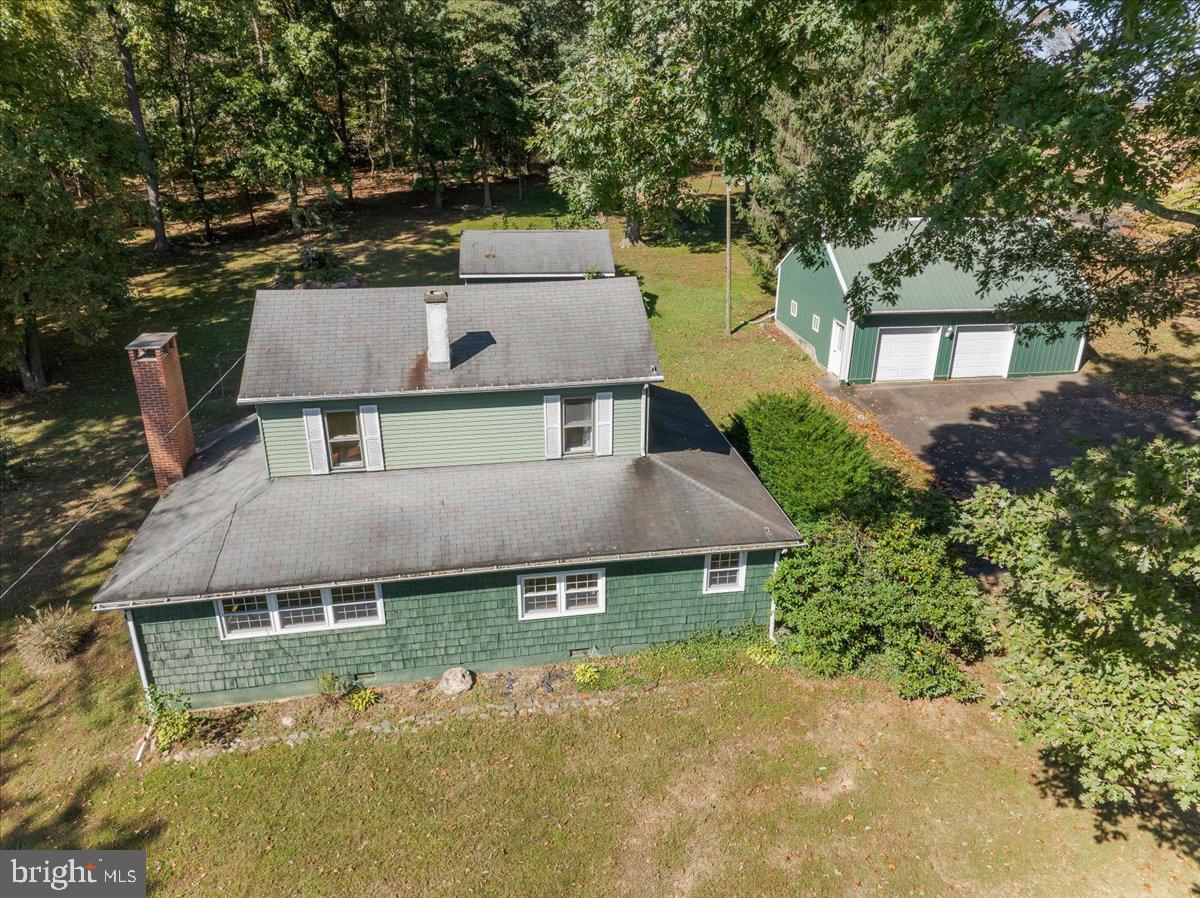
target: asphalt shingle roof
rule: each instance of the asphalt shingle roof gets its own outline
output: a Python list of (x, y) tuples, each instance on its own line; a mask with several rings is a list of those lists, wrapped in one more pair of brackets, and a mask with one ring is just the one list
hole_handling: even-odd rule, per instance
[(610, 234), (607, 230), (468, 230), (461, 233), (459, 271), (460, 276), (579, 275), (589, 273), (612, 276), (615, 272)]
[[(872, 309), (881, 312), (991, 311), (1003, 300), (1023, 293), (1021, 284), (1007, 284), (1004, 289), (980, 293), (980, 284), (974, 274), (958, 268), (948, 261), (941, 261), (930, 265), (916, 275), (901, 282), (897, 304), (876, 303)], [(902, 244), (909, 234), (910, 228), (880, 228), (874, 230), (870, 242), (862, 246), (832, 245), (831, 249), (847, 285), (851, 284), (858, 273), (867, 273), (867, 266), (882, 259)], [(1058, 280), (1050, 272), (1039, 272), (1039, 276), (1052, 287), (1057, 286)]]
[(690, 397), (654, 387), (651, 396), (651, 451), (649, 455), (417, 469), (337, 475), (268, 478), (256, 420), (252, 415), (216, 432), (201, 448), (186, 477), (158, 502), (94, 599), (97, 608), (305, 585), (602, 560), (657, 553), (682, 554), (717, 548), (779, 547), (799, 544), (797, 531), (756, 477)]
[[(596, 383), (661, 381), (658, 359), (636, 278), (624, 277), (574, 281), (326, 290), (257, 291), (239, 398), (240, 403), (294, 399), (382, 396)], [(447, 290), (452, 367), (446, 371), (428, 371), (425, 295), (430, 290)]]

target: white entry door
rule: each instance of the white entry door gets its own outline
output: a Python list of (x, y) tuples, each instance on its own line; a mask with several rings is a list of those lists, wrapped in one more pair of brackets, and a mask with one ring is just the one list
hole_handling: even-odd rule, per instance
[(881, 328), (876, 358), (875, 381), (933, 380), (941, 331), (940, 326), (927, 327), (909, 327)]
[(832, 320), (831, 325), (830, 347), (828, 357), (828, 371), (838, 377), (841, 377), (844, 354), (845, 332), (845, 324), (837, 320)]
[(1015, 338), (1014, 328), (1010, 325), (959, 325), (957, 329), (950, 378), (985, 377), (1007, 377)]

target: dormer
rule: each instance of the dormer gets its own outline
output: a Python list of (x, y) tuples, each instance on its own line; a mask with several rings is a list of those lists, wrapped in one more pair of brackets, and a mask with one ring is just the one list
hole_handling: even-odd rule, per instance
[(542, 460), (570, 460), (608, 455), (644, 454), (647, 440), (647, 386), (663, 379), (636, 278), (612, 278), (580, 281), (347, 290), (261, 291), (257, 294), (239, 400), (257, 410), (271, 477)]

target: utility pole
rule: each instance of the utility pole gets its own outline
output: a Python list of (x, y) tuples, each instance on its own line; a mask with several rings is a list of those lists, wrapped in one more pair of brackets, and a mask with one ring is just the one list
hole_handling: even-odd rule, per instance
[(729, 180), (725, 177), (725, 214), (726, 218), (725, 241), (725, 332), (726, 336), (731, 335), (731, 189)]

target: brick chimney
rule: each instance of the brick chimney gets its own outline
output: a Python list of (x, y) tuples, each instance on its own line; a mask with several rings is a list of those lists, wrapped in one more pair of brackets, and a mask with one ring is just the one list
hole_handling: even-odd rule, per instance
[(195, 453), (195, 445), (181, 369), (177, 340), (175, 332), (143, 334), (127, 346), (140, 405), (150, 458), (160, 496), (172, 485), (183, 478), (187, 463)]

